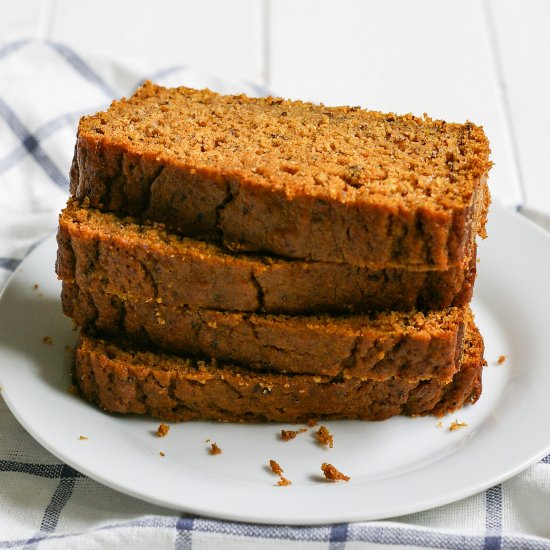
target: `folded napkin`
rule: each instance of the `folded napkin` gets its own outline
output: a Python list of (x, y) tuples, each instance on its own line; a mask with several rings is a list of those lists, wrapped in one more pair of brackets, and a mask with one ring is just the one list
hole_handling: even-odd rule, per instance
[[(550, 456), (518, 476), (487, 491), (447, 506), (390, 520), (310, 527), (258, 525), (220, 521), (184, 515), (125, 496), (86, 477), (49, 454), (24, 431), (0, 398), (0, 548), (179, 548), (324, 548), (328, 549), (361, 548), (493, 548), (550, 549)], [(146, 78), (167, 85), (207, 86), (220, 92), (243, 92), (257, 96), (265, 91), (251, 83), (219, 81), (183, 67), (165, 67), (144, 59), (119, 61), (78, 53), (65, 45), (51, 42), (19, 41), (0, 48), (0, 290), (4, 287), (10, 275), (34, 246), (56, 230), (58, 212), (65, 204), (68, 194), (68, 176), (78, 117), (107, 107), (113, 98), (128, 95)], [(486, 460), (499, 460), (497, 455)]]

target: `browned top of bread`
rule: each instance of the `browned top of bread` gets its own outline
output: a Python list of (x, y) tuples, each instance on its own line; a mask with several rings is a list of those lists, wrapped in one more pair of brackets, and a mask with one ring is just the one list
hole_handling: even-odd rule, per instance
[(346, 203), (374, 202), (393, 207), (414, 208), (427, 207), (438, 211), (463, 207), (469, 203), (479, 181), (490, 169), (488, 141), (481, 127), (471, 123), (457, 124), (409, 115), (400, 116), (365, 110), (355, 107), (333, 107), (277, 98), (250, 98), (243, 95), (222, 95), (206, 90), (195, 90), (183, 87), (168, 89), (146, 82), (131, 98), (113, 102), (108, 111), (82, 118), (78, 134), (156, 158), (160, 163), (189, 167), (198, 170), (238, 177), (240, 181), (283, 191), (289, 198), (302, 193), (321, 198), (331, 198)]

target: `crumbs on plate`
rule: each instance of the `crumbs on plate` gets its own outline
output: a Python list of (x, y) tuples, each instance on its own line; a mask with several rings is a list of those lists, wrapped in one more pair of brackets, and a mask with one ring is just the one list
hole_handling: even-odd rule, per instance
[(214, 443), (211, 443), (209, 453), (211, 455), (217, 455), (222, 454), (222, 449), (218, 446), (216, 442), (212, 442)]
[(325, 426), (321, 426), (317, 432), (316, 433), (318, 441), (321, 445), (328, 446), (333, 449), (333, 436)]
[(287, 486), (293, 483), (288, 479), (282, 475), (284, 471), (278, 463), (275, 460), (271, 459), (269, 461), (269, 465), (271, 469), (274, 474), (279, 476), (279, 480), (277, 483), (278, 486)]
[(42, 340), (43, 340), (44, 343), (48, 345), (52, 345), (53, 343), (53, 339), (49, 336), (44, 336)]
[(458, 420), (454, 420), (449, 427), (449, 431), (454, 431), (464, 427), (466, 427), (469, 425), (465, 422), (458, 422)]
[(306, 432), (307, 430), (306, 428), (302, 428), (298, 430), (281, 430), (281, 440), (286, 441), (288, 441), (295, 438), (298, 434)]
[(337, 469), (330, 463), (322, 463), (321, 468), (325, 477), (329, 481), (349, 481), (350, 477), (344, 474)]
[(165, 437), (168, 433), (170, 429), (170, 426), (164, 423), (161, 423), (158, 427), (156, 433), (157, 437)]

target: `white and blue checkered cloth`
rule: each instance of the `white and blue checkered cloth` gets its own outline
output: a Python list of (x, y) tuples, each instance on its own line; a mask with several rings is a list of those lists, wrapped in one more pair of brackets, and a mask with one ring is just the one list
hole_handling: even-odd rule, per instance
[[(182, 515), (120, 494), (82, 475), (47, 452), (24, 431), (0, 398), (0, 549), (115, 548), (149, 549), (176, 548), (264, 549), (295, 548), (344, 550), (363, 548), (550, 549), (550, 456), (518, 476), (487, 491), (451, 505), (391, 520), (315, 527), (293, 527), (232, 523)], [(183, 67), (163, 67), (142, 60), (120, 62), (82, 55), (62, 44), (21, 41), (0, 48), (0, 288), (35, 244), (56, 230), (58, 212), (64, 206), (68, 192), (68, 174), (79, 115), (105, 108), (113, 98), (129, 94), (146, 78), (168, 85), (208, 86), (219, 91), (258, 94), (262, 90), (249, 83), (230, 84), (203, 77)]]

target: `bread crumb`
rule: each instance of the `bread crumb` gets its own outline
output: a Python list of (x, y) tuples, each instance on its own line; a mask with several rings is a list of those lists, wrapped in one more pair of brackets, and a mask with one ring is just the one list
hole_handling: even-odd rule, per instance
[(88, 440), (88, 437), (86, 436), (80, 435), (79, 438), (79, 440)]
[(506, 361), (507, 357), (506, 355), (500, 355), (497, 361), (497, 364), (500, 365), (504, 363)]
[(292, 484), (292, 482), (288, 479), (282, 475), (284, 471), (278, 463), (274, 460), (270, 459), (269, 461), (269, 465), (273, 473), (279, 476), (279, 480), (277, 483), (278, 486), (287, 486)]
[(458, 420), (454, 420), (449, 427), (449, 431), (454, 431), (463, 427), (467, 427), (468, 425), (467, 423), (463, 422), (458, 422)]
[(48, 345), (52, 345), (53, 343), (53, 339), (49, 336), (44, 336), (42, 340), (43, 340), (44, 343)]
[(156, 434), (159, 437), (165, 437), (168, 433), (170, 429), (170, 426), (166, 424), (162, 423), (158, 426)]
[(317, 425), (318, 423), (316, 419), (309, 419), (307, 423), (308, 426), (313, 427)]
[(163, 457), (165, 456), (165, 453), (162, 451), (160, 451), (159, 454), (162, 458)]
[(73, 395), (77, 396), (81, 395), (80, 394), (79, 388), (76, 385), (72, 384), (67, 388), (67, 391)]
[(317, 432), (316, 433), (318, 440), (319, 443), (323, 445), (328, 446), (333, 449), (333, 436), (325, 426), (321, 426)]
[(295, 438), (298, 434), (306, 432), (307, 430), (306, 428), (302, 428), (298, 430), (281, 430), (281, 439), (284, 441), (288, 441)]
[(275, 460), (271, 459), (270, 458), (269, 463), (270, 467), (274, 474), (279, 475), (281, 475), (284, 471), (281, 467)]
[(210, 447), (209, 454), (211, 455), (215, 455), (222, 454), (222, 449), (216, 444), (218, 443), (213, 442)]
[(442, 421), (440, 421), (435, 425), (439, 428), (442, 428), (443, 426), (443, 425)]
[(345, 481), (349, 481), (350, 477), (344, 474), (338, 470), (331, 464), (327, 463), (322, 463), (321, 468), (326, 479), (330, 481), (337, 481), (341, 480)]
[(39, 288), (39, 284), (37, 283), (36, 282), (33, 286), (33, 289), (36, 290)]
[(71, 346), (67, 345), (65, 347), (65, 351), (68, 353), (72, 353), (73, 349)]

